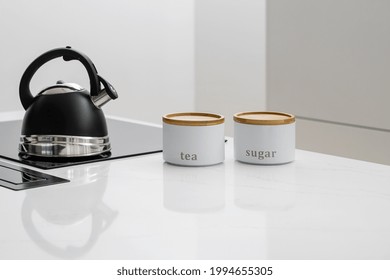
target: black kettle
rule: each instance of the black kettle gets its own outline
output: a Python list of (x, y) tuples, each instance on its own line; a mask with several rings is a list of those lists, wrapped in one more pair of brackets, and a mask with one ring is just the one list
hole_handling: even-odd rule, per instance
[[(28, 66), (21, 79), (19, 90), (21, 103), (26, 111), (22, 124), (19, 151), (21, 156), (33, 156), (51, 158), (87, 157), (99, 155), (107, 152), (111, 149), (105, 117), (101, 108), (105, 104), (118, 96), (113, 86), (100, 76), (91, 60), (84, 54), (69, 47), (50, 50), (37, 58)], [(42, 90), (34, 97), (30, 90), (30, 82), (33, 76), (40, 67), (49, 61), (61, 57), (66, 61), (77, 60), (81, 62), (86, 69), (90, 80), (90, 92), (77, 84), (60, 81)]]

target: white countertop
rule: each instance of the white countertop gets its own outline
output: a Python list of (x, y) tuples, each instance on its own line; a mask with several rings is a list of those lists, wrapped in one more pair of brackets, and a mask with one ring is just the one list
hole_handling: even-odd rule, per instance
[[(17, 192), (0, 187), (0, 259), (199, 259), (390, 259), (390, 166), (376, 164), (299, 150), (296, 151), (296, 161), (290, 164), (275, 166), (257, 166), (240, 163), (233, 159), (233, 139), (229, 139), (226, 145), (226, 159), (223, 164), (195, 168), (174, 166), (163, 162), (161, 153), (50, 170), (32, 169), (57, 176), (70, 179), (69, 183)], [(18, 164), (0, 159), (11, 164)]]

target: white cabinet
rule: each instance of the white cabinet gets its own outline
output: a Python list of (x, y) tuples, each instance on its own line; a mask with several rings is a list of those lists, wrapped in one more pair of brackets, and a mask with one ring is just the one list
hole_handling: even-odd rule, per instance
[(266, 40), (267, 50), (267, 108), (285, 111), (298, 115), (298, 130), (297, 143), (300, 148), (313, 150), (390, 164), (390, 116), (388, 112), (390, 107), (390, 2), (382, 0), (331, 0), (323, 1), (301, 0), (273, 0), (267, 2), (267, 36)]

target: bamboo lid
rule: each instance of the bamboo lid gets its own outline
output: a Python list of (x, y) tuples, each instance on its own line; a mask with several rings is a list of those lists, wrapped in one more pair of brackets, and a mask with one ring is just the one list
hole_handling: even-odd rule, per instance
[(295, 116), (287, 113), (277, 112), (243, 112), (239, 113), (235, 113), (233, 118), (236, 122), (245, 124), (260, 125), (280, 125), (294, 123), (295, 121)]
[(207, 126), (216, 125), (224, 123), (224, 117), (221, 115), (209, 113), (197, 112), (184, 112), (180, 113), (174, 113), (163, 116), (163, 122), (169, 124), (175, 125), (190, 126)]

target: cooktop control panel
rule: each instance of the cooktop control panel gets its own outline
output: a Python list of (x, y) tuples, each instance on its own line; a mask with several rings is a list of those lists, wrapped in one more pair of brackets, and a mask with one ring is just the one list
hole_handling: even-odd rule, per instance
[(47, 174), (39, 172), (15, 165), (11, 165), (7, 163), (0, 161), (0, 186), (16, 191), (45, 186), (62, 183), (69, 182), (69, 180), (57, 177)]

